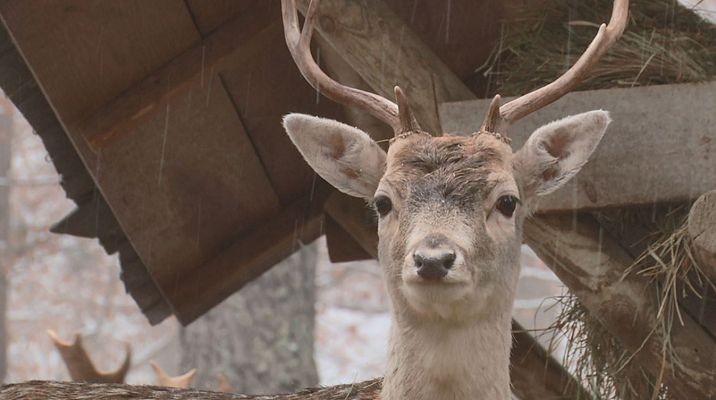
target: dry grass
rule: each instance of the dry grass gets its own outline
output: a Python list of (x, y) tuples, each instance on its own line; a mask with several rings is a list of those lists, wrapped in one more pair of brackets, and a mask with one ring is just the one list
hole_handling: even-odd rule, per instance
[[(623, 36), (607, 54), (580, 87), (580, 90), (703, 81), (716, 78), (716, 28), (673, 0), (631, 0), (629, 24)], [(573, 64), (593, 38), (600, 23), (609, 21), (612, 0), (547, 0), (545, 7), (530, 13), (524, 13), (515, 21), (503, 26), (502, 39), (487, 63), (475, 73), (485, 75), (488, 81), (488, 94), (517, 95), (550, 82)]]

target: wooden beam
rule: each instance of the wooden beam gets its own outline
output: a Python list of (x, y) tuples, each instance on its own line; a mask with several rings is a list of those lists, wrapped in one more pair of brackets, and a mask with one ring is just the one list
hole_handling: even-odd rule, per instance
[[(655, 349), (655, 338), (648, 336), (653, 323), (653, 316), (642, 312), (655, 309), (653, 299), (647, 296), (644, 283), (618, 281), (624, 269), (631, 264), (631, 259), (617, 245), (612, 245), (615, 254), (601, 252), (603, 236), (596, 222), (582, 219), (573, 220), (570, 216), (549, 218), (539, 217), (528, 220), (525, 225), (527, 243), (537, 250), (569, 288), (575, 292), (593, 315), (603, 321), (626, 346), (637, 346), (646, 338), (648, 346), (636, 359), (655, 376), (660, 376), (662, 362), (660, 347)], [(363, 7), (351, 8), (346, 0), (334, 0), (321, 3), (325, 7), (331, 6), (334, 11), (327, 20), (331, 24), (320, 24), (317, 29), (324, 37), (361, 76), (371, 76), (381, 69), (374, 54), (403, 55), (401, 45), (412, 38), (402, 23), (389, 18), (390, 11), (382, 8), (378, 0), (363, 3)], [(688, 327), (675, 328), (673, 340), (680, 346), (681, 363), (674, 372), (665, 374), (664, 381), (676, 395), (685, 398), (708, 398), (716, 395), (710, 391), (716, 390), (716, 373), (710, 363), (715, 353), (714, 343), (699, 325), (688, 319)], [(449, 71), (431, 69), (430, 53), (412, 53), (409, 67), (397, 68), (395, 80), (366, 79), (376, 92), (385, 96), (392, 92), (393, 82), (403, 80), (423, 86), (430, 82), (437, 87), (441, 85), (463, 85), (459, 80), (444, 77)], [(415, 101), (424, 103), (454, 101), (449, 95), (453, 91), (445, 89), (435, 89), (431, 97), (413, 95)], [(414, 80), (414, 71), (427, 70), (430, 77), (440, 76), (440, 79)], [(372, 28), (362, 31), (362, 35), (344, 34), (359, 26), (357, 20)], [(423, 114), (423, 119), (435, 117), (427, 127), (441, 122), (434, 113)], [(567, 247), (560, 239), (564, 237), (579, 242)], [(601, 286), (593, 286), (591, 282), (600, 282), (608, 286), (600, 290)], [(390, 21), (390, 23), (376, 24), (369, 21)], [(468, 89), (463, 90), (457, 89), (458, 94)], [(620, 302), (622, 296), (626, 304)], [(617, 292), (610, 291), (613, 286)]]
[(135, 128), (159, 112), (163, 112), (168, 102), (172, 99), (187, 93), (197, 82), (202, 88), (210, 83), (211, 77), (233, 62), (238, 62), (232, 58), (241, 54), (241, 49), (253, 36), (269, 27), (279, 12), (278, 7), (258, 7), (258, 13), (243, 13), (231, 21), (225, 24), (199, 43), (184, 52), (122, 94), (93, 112), (84, 119), (70, 124), (68, 130), (73, 131), (77, 130), (94, 151), (98, 151), (120, 137), (136, 132)]
[[(691, 200), (702, 193), (716, 188), (716, 112), (716, 82), (598, 90), (571, 93), (549, 106), (516, 123), (510, 130), (514, 148), (518, 149), (535, 129), (545, 123), (570, 115), (595, 109), (608, 108), (613, 121), (590, 161), (576, 177), (559, 190), (543, 199), (537, 208), (538, 213), (612, 207), (619, 207)], [(477, 131), (490, 100), (473, 100), (440, 104), (440, 115), (447, 132), (466, 134)]]
[(297, 250), (300, 245), (313, 241), (322, 234), (322, 208), (329, 190), (323, 185), (318, 185), (312, 197), (302, 198), (287, 206), (272, 219), (262, 223), (199, 268), (192, 269), (186, 273), (178, 275), (175, 287), (178, 293), (172, 293), (172, 305), (180, 322), (185, 325), (191, 322), (251, 281)]
[[(437, 112), (437, 99), (467, 100), (474, 97), (471, 92), (434, 53), (434, 52), (412, 33), (409, 27), (381, 0), (366, 0), (362, 1), (322, 1), (318, 10), (317, 27), (323, 38), (336, 49), (350, 66), (363, 65), (355, 70), (369, 86), (385, 97), (393, 99), (393, 87), (398, 84), (406, 91), (412, 108), (422, 127), (430, 132), (439, 133), (441, 129)], [(306, 10), (309, 0), (298, 0), (298, 5), (302, 12)]]

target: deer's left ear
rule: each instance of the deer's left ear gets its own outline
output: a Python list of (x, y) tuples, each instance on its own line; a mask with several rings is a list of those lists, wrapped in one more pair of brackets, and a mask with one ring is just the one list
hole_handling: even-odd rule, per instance
[(283, 124), (290, 138), (309, 165), (325, 180), (339, 190), (350, 195), (367, 199), (372, 199), (385, 169), (386, 153), (364, 132), (358, 129), (333, 120), (300, 114), (290, 114), (284, 117)]
[(521, 183), (526, 196), (543, 195), (550, 193), (559, 188), (578, 172), (588, 160), (602, 138), (611, 120), (607, 111), (596, 110), (571, 116), (552, 122), (537, 129), (529, 138), (523, 147), (515, 154), (514, 163), (516, 177)]

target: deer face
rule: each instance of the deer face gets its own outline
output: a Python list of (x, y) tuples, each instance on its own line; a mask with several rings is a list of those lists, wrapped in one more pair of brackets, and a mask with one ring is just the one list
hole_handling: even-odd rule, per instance
[(292, 140), (312, 168), (327, 181), (343, 192), (366, 199), (376, 210), (379, 220), (379, 257), (396, 311), (417, 318), (463, 321), (483, 317), (492, 309), (511, 306), (518, 276), (522, 223), (535, 197), (552, 192), (574, 175), (586, 162), (601, 138), (609, 121), (605, 111), (591, 111), (548, 124), (534, 132), (523, 148), (516, 153), (494, 134), (482, 133), (468, 137), (450, 136), (435, 137), (416, 132), (400, 136), (393, 141), (387, 154), (362, 131), (334, 121), (297, 114), (288, 115), (283, 123)]

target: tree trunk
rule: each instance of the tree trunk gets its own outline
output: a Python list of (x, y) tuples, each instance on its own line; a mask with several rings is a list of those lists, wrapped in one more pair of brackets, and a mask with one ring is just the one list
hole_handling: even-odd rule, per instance
[(317, 248), (312, 245), (303, 248), (268, 271), (208, 313), (181, 331), (180, 340), (182, 349), (181, 372), (197, 367), (197, 374), (192, 387), (214, 390), (218, 389), (218, 377), (222, 374), (236, 392), (248, 394), (281, 393), (318, 385), (318, 375), (313, 356), (314, 351), (315, 291), (314, 277), (317, 258)]
[(7, 359), (6, 355), (7, 343), (7, 326), (6, 322), (7, 290), (6, 273), (10, 266), (9, 227), (10, 211), (9, 207), (10, 187), (9, 182), (6, 178), (10, 172), (11, 162), (12, 120), (13, 118), (12, 105), (7, 99), (3, 99), (0, 109), (2, 113), (0, 116), (0, 383), (4, 382), (7, 371)]

